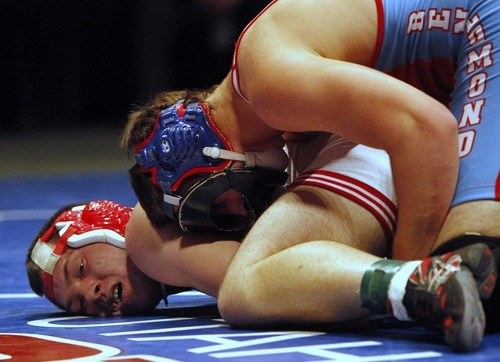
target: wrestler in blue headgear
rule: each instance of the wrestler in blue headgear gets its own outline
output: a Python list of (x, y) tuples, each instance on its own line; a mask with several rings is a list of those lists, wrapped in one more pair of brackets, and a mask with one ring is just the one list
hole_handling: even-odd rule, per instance
[[(151, 173), (151, 181), (162, 189), (164, 209), (167, 216), (173, 220), (177, 220), (183, 231), (204, 231), (208, 230), (227, 231), (240, 231), (248, 229), (270, 203), (276, 190), (286, 183), (288, 176), (284, 170), (288, 164), (288, 158), (282, 147), (263, 152), (249, 152), (242, 154), (234, 152), (231, 146), (210, 118), (208, 105), (202, 102), (194, 103), (184, 106), (184, 99), (161, 112), (149, 137), (135, 146), (135, 159), (143, 173)], [(249, 216), (236, 219), (219, 215), (214, 210), (213, 205), (216, 198), (231, 189), (239, 193), (246, 205)], [(180, 186), (188, 176), (205, 173), (207, 175), (190, 187), (181, 196), (178, 192)], [(246, 165), (241, 168), (230, 168), (233, 161), (242, 161)]]

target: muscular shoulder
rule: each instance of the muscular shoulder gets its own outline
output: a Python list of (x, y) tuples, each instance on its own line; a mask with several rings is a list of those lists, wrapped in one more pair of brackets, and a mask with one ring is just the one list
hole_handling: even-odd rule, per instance
[(168, 285), (194, 288), (210, 295), (216, 296), (226, 270), (231, 260), (239, 246), (239, 242), (235, 240), (226, 240), (219, 235), (199, 233), (195, 234), (184, 234), (174, 222), (160, 229), (155, 229), (150, 223), (140, 205), (136, 205), (129, 222), (126, 232), (126, 238), (127, 250), (133, 263), (144, 273), (153, 279)]
[[(355, 63), (368, 64), (372, 57), (377, 35), (377, 21), (375, 0), (316, 0), (312, 2), (305, 0), (280, 0), (258, 17), (248, 28), (241, 38), (236, 59), (241, 90), (252, 104), (258, 103), (257, 97), (268, 98), (267, 92), (272, 93), (287, 81), (294, 71), (310, 71), (316, 68), (320, 60), (328, 59), (349, 61)], [(297, 70), (296, 64), (304, 64), (303, 69)], [(295, 75), (303, 77), (303, 73)], [(289, 84), (288, 88), (294, 86)]]
[(176, 286), (192, 287), (186, 275), (186, 271), (188, 268), (181, 252), (182, 248), (183, 234), (174, 223), (158, 229), (152, 226), (141, 206), (137, 204), (132, 214), (126, 230), (125, 238), (126, 238), (127, 251), (132, 261), (140, 270), (151, 278), (163, 283)]
[(254, 20), (241, 38), (240, 53), (244, 54), (238, 62), (250, 59), (249, 63), (264, 61), (282, 49), (295, 48), (315, 52), (327, 58), (340, 59), (352, 53), (352, 49), (365, 46), (367, 42), (372, 44), (375, 40), (377, 29), (377, 17), (375, 0), (313, 0), (279, 0)]
[[(141, 206), (137, 204), (132, 212), (125, 234), (127, 250), (133, 261), (149, 257), (147, 256), (158, 255), (161, 251), (165, 255), (170, 255), (169, 253), (165, 253), (165, 249), (170, 249), (174, 250), (178, 249), (182, 239), (182, 234), (175, 224), (165, 226), (161, 229), (155, 228), (150, 222), (145, 212)], [(168, 262), (168, 260), (163, 261)]]
[(134, 208), (134, 210), (131, 215), (125, 234), (127, 251), (131, 256), (138, 254), (147, 247), (149, 246), (151, 238), (151, 234), (152, 235), (156, 234), (156, 230), (152, 226), (148, 220), (146, 215), (139, 203)]

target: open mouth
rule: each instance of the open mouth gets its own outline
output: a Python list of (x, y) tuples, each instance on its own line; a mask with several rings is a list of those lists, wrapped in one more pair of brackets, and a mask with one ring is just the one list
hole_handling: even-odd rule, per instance
[(120, 283), (118, 283), (115, 288), (113, 292), (113, 302), (116, 303), (120, 303), (122, 299), (122, 284)]

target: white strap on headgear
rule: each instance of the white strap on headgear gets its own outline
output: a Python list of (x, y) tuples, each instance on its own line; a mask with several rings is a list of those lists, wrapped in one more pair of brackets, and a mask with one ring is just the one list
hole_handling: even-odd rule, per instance
[(245, 154), (224, 150), (217, 147), (203, 147), (203, 154), (214, 159), (220, 159), (218, 158), (237, 161), (243, 161), (247, 167), (259, 167), (282, 171), (286, 169), (288, 165), (288, 157), (283, 149), (284, 148), (275, 148), (261, 152), (245, 152)]
[(222, 149), (218, 147), (210, 147), (206, 146), (208, 147), (204, 147), (202, 151), (204, 155), (210, 157), (214, 159), (218, 159), (220, 158), (229, 160), (233, 160), (246, 162), (246, 155), (235, 152)]
[(54, 248), (45, 243), (38, 240), (32, 250), (31, 257), (34, 263), (44, 271), (52, 275), (56, 265), (59, 260), (61, 256), (52, 253)]
[(164, 202), (175, 206), (179, 206), (181, 198), (179, 197), (174, 196), (166, 194), (163, 195)]

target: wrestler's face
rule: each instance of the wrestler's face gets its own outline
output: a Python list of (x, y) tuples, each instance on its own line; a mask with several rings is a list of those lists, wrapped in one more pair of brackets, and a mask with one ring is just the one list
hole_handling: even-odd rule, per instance
[(161, 289), (160, 284), (147, 277), (132, 263), (125, 250), (105, 243), (96, 243), (74, 249), (70, 248), (64, 253), (55, 268), (53, 276), (54, 295), (58, 304), (68, 311), (77, 314), (96, 316), (103, 316), (133, 314), (143, 313), (152, 310), (157, 304), (161, 298)]

